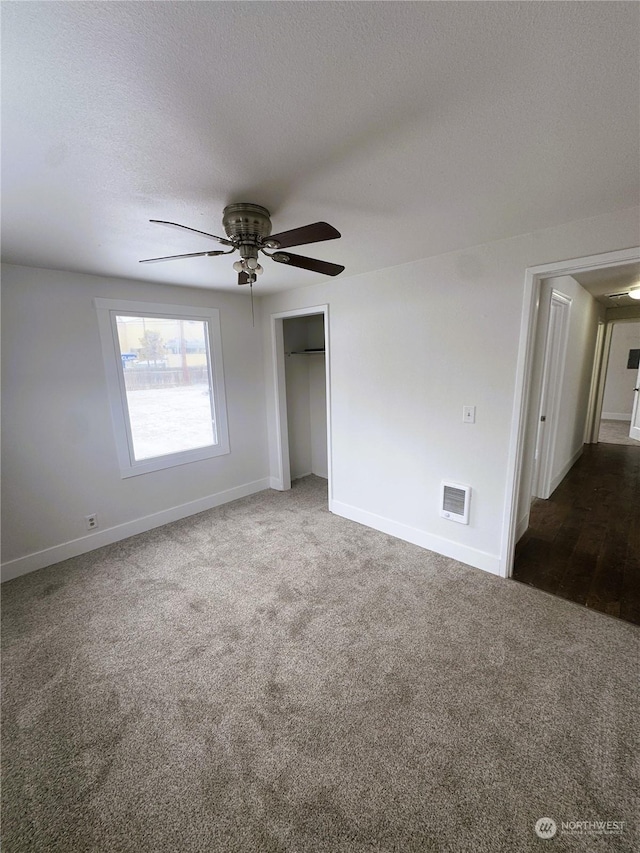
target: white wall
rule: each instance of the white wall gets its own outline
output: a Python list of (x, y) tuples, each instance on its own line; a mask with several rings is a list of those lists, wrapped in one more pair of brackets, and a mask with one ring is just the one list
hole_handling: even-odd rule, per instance
[[(309, 370), (308, 358), (303, 356), (292, 356), (286, 355), (285, 360), (287, 422), (289, 441), (289, 455), (291, 479), (296, 479), (311, 473), (311, 440)], [(283, 324), (285, 353), (304, 350), (307, 345), (307, 333), (305, 320), (295, 319), (286, 319)]]
[[(3, 579), (45, 565), (131, 534), (268, 486), (268, 468), (260, 322), (252, 327), (250, 306), (245, 296), (7, 265), (2, 265), (3, 423)], [(100, 297), (217, 307), (220, 313), (231, 454), (212, 459), (125, 479), (120, 477), (106, 387), (96, 313), (93, 298)], [(94, 534), (86, 534), (83, 516), (97, 512), (101, 528)]]
[[(493, 572), (499, 572), (503, 546), (511, 420), (514, 416), (515, 379), (526, 267), (633, 246), (637, 244), (638, 210), (633, 209), (351, 278), (344, 276), (307, 288), (264, 297), (265, 365), (272, 474), (277, 472), (273, 381), (269, 337), (269, 314), (329, 303), (330, 368), (332, 388), (333, 511)], [(449, 479), (473, 486), (469, 526), (451, 523), (438, 515), (440, 480)], [(477, 406), (476, 424), (462, 423), (462, 405)]]
[(636, 323), (619, 322), (613, 326), (611, 345), (606, 376), (602, 415), (603, 419), (631, 420), (635, 384), (637, 376), (637, 370), (627, 369), (627, 362), (630, 349), (640, 349), (640, 322)]
[[(638, 210), (631, 209), (352, 278), (340, 277), (314, 286), (258, 299), (258, 324), (254, 330), (246, 296), (6, 265), (3, 269), (3, 521), (5, 577), (30, 570), (265, 486), (278, 469), (269, 313), (330, 303), (333, 471), (333, 511), (489, 571), (498, 572), (503, 539), (511, 422), (514, 414), (514, 387), (526, 267), (637, 245)], [(97, 296), (211, 306), (220, 308), (231, 449), (227, 456), (122, 480), (118, 470), (93, 298)], [(468, 527), (438, 517), (439, 486), (443, 478), (470, 484), (474, 488)], [(98, 512), (101, 528), (87, 536), (82, 518), (89, 512)], [(477, 423), (462, 424), (462, 405), (477, 405)], [(266, 388), (268, 452), (265, 437), (265, 392)]]

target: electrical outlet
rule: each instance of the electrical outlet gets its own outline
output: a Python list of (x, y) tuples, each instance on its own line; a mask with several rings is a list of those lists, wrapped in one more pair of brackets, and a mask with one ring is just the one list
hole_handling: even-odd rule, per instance
[(98, 528), (98, 522), (97, 515), (98, 514), (95, 513), (85, 516), (85, 525), (87, 530), (92, 530)]
[(475, 423), (475, 418), (476, 410), (475, 406), (463, 406), (463, 422), (468, 423)]

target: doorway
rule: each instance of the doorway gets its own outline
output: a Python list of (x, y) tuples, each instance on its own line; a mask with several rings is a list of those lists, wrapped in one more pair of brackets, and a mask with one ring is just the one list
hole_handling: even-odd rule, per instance
[[(638, 250), (628, 250), (565, 264), (548, 265), (526, 273), (532, 301), (524, 312), (521, 354), (527, 357), (521, 363), (523, 382), (517, 438), (514, 442), (518, 453), (513, 501), (518, 510), (511, 518), (512, 543), (517, 560), (506, 563), (506, 575), (552, 593), (636, 623), (640, 620), (640, 554), (634, 533), (640, 501), (640, 449), (597, 444), (597, 434), (604, 393), (603, 385), (610, 332), (605, 336), (605, 317), (633, 309), (607, 310), (603, 292), (596, 294), (582, 283), (586, 273), (588, 285), (596, 282), (589, 275), (619, 279), (627, 270), (638, 267)], [(592, 306), (580, 319), (581, 336), (572, 332), (569, 361), (575, 362), (572, 381), (570, 364), (560, 382), (554, 364), (562, 364), (561, 308), (553, 309), (553, 294), (545, 299), (545, 280), (551, 272), (569, 278), (568, 285), (584, 287), (574, 294), (578, 303), (590, 293)], [(565, 450), (566, 461), (546, 489), (545, 464), (553, 450), (553, 425), (545, 439), (545, 397), (550, 397), (549, 384), (553, 382), (562, 407), (561, 431), (573, 438)], [(581, 368), (576, 371), (576, 343), (582, 340)], [(572, 325), (580, 313), (579, 303)]]
[(587, 607), (640, 625), (640, 546), (637, 540), (638, 508), (640, 504), (640, 447), (599, 443), (587, 445), (581, 458), (547, 500), (535, 499), (531, 508), (529, 527), (516, 546), (513, 579), (520, 582)]
[(605, 361), (602, 371), (604, 378), (596, 437), (598, 442), (640, 447), (640, 407), (638, 403), (640, 383), (640, 319), (629, 318), (611, 322), (607, 327)]
[(323, 305), (271, 315), (276, 424), (276, 446), (275, 475), (271, 479), (272, 488), (288, 490), (296, 480), (313, 475), (327, 480), (329, 503), (331, 499), (331, 400), (330, 391), (328, 306)]

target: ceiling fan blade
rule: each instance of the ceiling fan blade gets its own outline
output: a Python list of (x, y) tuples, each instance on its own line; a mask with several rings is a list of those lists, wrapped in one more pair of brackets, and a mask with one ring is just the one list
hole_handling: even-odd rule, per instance
[(169, 256), (140, 260), (139, 263), (153, 263), (176, 259), (180, 259), (203, 256), (219, 256), (217, 255), (227, 254), (227, 252), (215, 250), (213, 251), (209, 251), (192, 253)]
[(345, 268), (344, 266), (287, 252), (277, 252), (270, 256), (272, 260), (286, 265), (293, 266), (327, 275), (335, 276), (341, 273)]
[(245, 285), (251, 283), (251, 278), (246, 272), (242, 271), (238, 273), (238, 285)]
[(223, 238), (195, 229), (176, 223), (165, 221), (151, 219), (150, 222), (196, 233), (213, 239), (225, 245), (233, 245), (233, 243), (225, 238)]
[(272, 247), (277, 249), (340, 238), (341, 236), (340, 232), (326, 222), (317, 222), (309, 225), (271, 235), (264, 241), (277, 241), (278, 245)]

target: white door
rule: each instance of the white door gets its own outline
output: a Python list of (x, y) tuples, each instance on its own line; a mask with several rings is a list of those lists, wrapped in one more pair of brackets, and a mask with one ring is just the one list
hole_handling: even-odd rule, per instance
[(632, 416), (629, 437), (636, 440), (640, 441), (640, 368), (639, 366), (636, 382), (636, 386), (634, 390), (634, 398)]
[(568, 323), (571, 300), (553, 289), (550, 301), (545, 349), (537, 435), (534, 461), (533, 496), (545, 499), (550, 498), (553, 470), (553, 459), (557, 429), (568, 335)]

